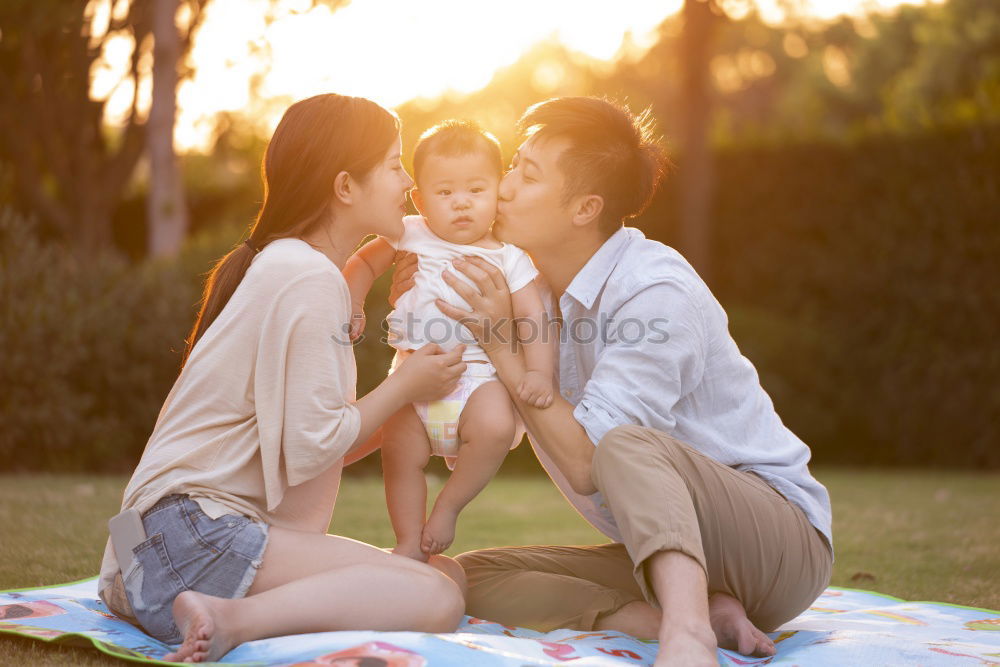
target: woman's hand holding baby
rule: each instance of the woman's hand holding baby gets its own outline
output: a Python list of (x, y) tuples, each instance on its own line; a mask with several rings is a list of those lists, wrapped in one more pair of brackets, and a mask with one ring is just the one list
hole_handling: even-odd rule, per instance
[(394, 266), (393, 277), (388, 296), (388, 300), (391, 306), (395, 307), (396, 302), (401, 295), (411, 289), (415, 284), (415, 275), (418, 269), (417, 254), (404, 251), (397, 251), (394, 257)]
[(465, 345), (459, 345), (447, 352), (442, 351), (439, 345), (431, 343), (416, 350), (405, 359), (399, 367), (390, 377), (395, 377), (402, 383), (410, 401), (430, 401), (440, 399), (455, 390), (461, 375), (466, 371), (466, 365), (462, 360)]
[(364, 332), (366, 324), (366, 318), (364, 310), (364, 302), (353, 301), (351, 318), (349, 326), (349, 332), (351, 343), (355, 342)]

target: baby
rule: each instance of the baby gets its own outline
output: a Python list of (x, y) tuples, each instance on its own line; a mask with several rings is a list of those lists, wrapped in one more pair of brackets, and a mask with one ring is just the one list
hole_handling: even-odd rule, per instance
[[(363, 303), (375, 279), (392, 265), (397, 250), (416, 253), (418, 265), (413, 288), (400, 296), (388, 318), (390, 344), (396, 349), (390, 373), (414, 350), (433, 342), (447, 350), (464, 343), (463, 361), (468, 365), (455, 390), (442, 400), (411, 404), (388, 420), (383, 429), (382, 455), (387, 504), (397, 543), (394, 552), (424, 561), (448, 548), (453, 541), (459, 512), (490, 482), (508, 452), (520, 442), (523, 428), (506, 390), (484, 351), (465, 327), (443, 314), (434, 303), (437, 298), (467, 310), (470, 306), (441, 276), (445, 270), (471, 284), (471, 280), (449, 265), (463, 256), (478, 256), (502, 269), (512, 296), (513, 313), (518, 322), (528, 373), (518, 391), (521, 399), (539, 408), (552, 404), (555, 342), (542, 339), (544, 308), (534, 278), (538, 273), (527, 254), (517, 247), (498, 241), (492, 233), (503, 166), (498, 140), (471, 122), (448, 120), (423, 133), (415, 149), (413, 202), (422, 215), (405, 217), (400, 239), (380, 237), (362, 246), (347, 262), (344, 272), (352, 294), (356, 338), (364, 327)], [(432, 453), (443, 457), (452, 473), (437, 497), (429, 517), (425, 515), (427, 490), (423, 471)]]

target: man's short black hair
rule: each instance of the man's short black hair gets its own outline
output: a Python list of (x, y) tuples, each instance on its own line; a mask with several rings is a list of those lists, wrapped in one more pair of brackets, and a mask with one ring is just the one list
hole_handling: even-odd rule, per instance
[(654, 134), (652, 113), (649, 108), (636, 115), (625, 106), (597, 97), (558, 97), (530, 106), (518, 122), (518, 129), (523, 135), (540, 138), (565, 137), (571, 144), (561, 155), (558, 162), (566, 180), (563, 196), (564, 204), (580, 194), (595, 194), (603, 197), (604, 205), (600, 220), (600, 230), (608, 237), (621, 227), (625, 219), (639, 215), (649, 204), (660, 183), (669, 163)]

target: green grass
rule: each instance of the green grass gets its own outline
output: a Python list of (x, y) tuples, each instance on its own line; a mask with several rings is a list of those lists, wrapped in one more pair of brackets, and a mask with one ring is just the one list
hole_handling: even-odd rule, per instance
[[(832, 585), (873, 590), (909, 600), (932, 600), (1000, 610), (1000, 492), (1000, 475), (968, 472), (880, 471), (818, 468), (815, 475), (829, 487), (834, 505), (836, 560)], [(58, 584), (96, 575), (106, 538), (105, 519), (117, 512), (125, 477), (33, 476), (0, 476), (0, 590)], [(598, 543), (606, 540), (575, 514), (547, 479), (500, 477), (463, 513), (452, 555), (471, 549), (508, 544), (557, 543)], [(392, 538), (379, 478), (344, 479), (331, 531), (382, 546), (392, 545)], [(48, 645), (37, 641), (0, 635), (0, 664), (52, 664), (107, 665), (118, 662), (92, 649)]]

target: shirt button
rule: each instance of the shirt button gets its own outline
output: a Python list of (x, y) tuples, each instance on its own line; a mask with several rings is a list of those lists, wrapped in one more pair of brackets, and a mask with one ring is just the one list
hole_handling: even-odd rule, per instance
[(573, 390), (569, 389), (565, 389), (563, 393), (564, 397), (568, 399), (569, 398), (571, 398), (574, 394)]

